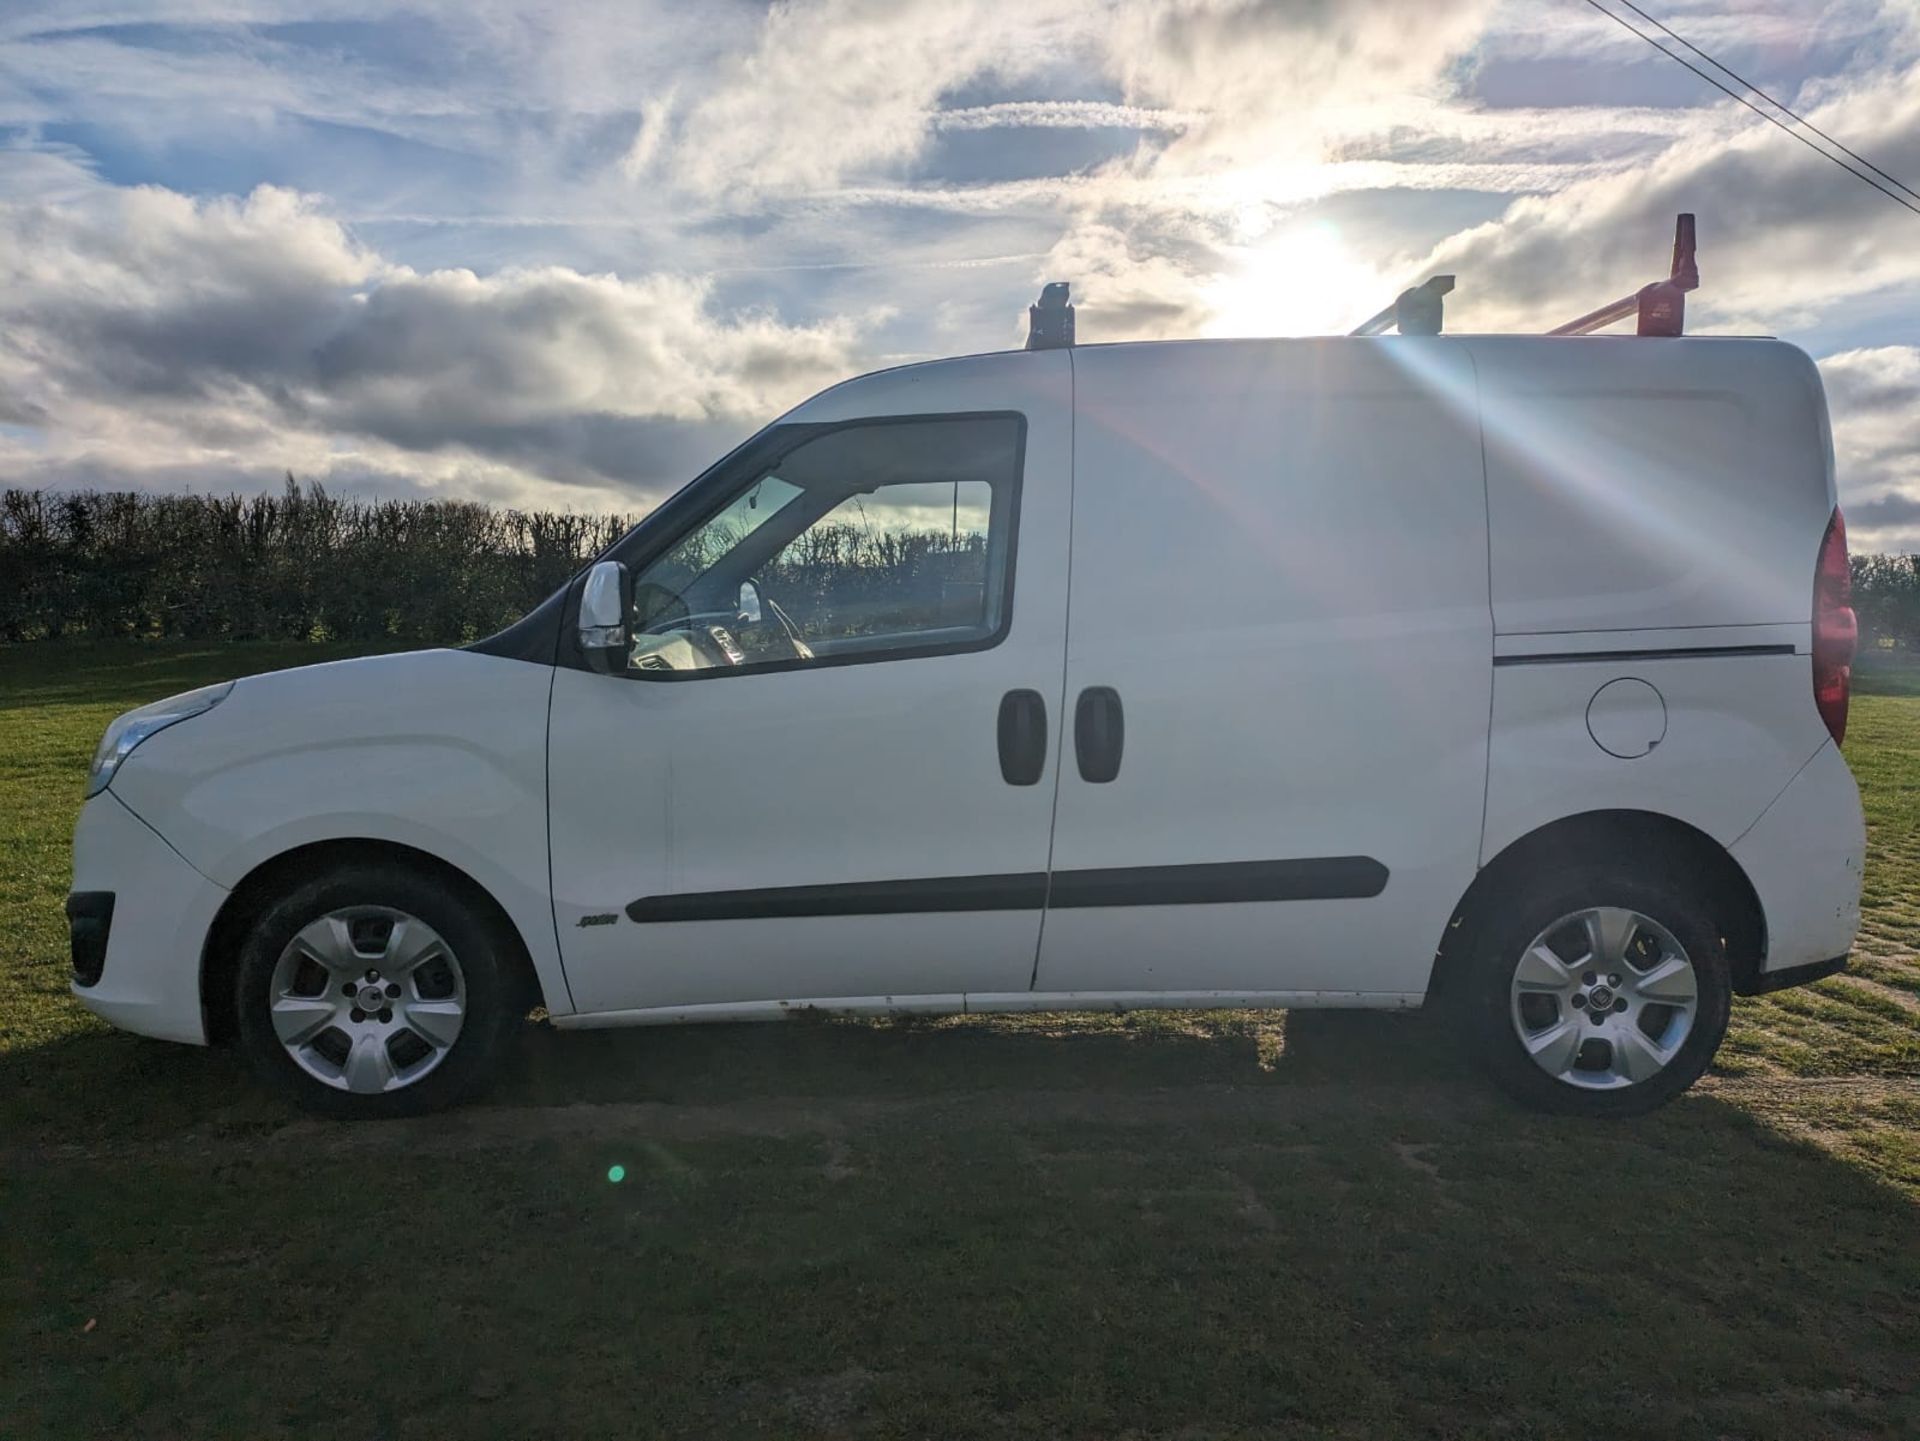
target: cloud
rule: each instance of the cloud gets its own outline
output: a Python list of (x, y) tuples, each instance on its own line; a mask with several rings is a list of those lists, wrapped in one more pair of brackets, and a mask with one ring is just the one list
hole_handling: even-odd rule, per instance
[[(1045, 277), (1071, 277), (1086, 306), (1085, 329), (1103, 340), (1208, 334), (1221, 319), (1221, 281), (1244, 268), (1248, 242), (1257, 240), (1288, 215), (1340, 191), (1401, 188), (1561, 188), (1594, 173), (1536, 159), (1516, 166), (1453, 153), (1406, 163), (1365, 152), (1361, 139), (1381, 137), (1398, 117), (1430, 112), (1448, 88), (1447, 74), (1482, 29), (1492, 0), (1179, 0), (1173, 4), (1118, 6), (1101, 32), (1102, 63), (1129, 106), (1182, 115), (1188, 122), (1069, 182), (1053, 182), (1065, 215), (1064, 232), (1042, 268)], [(976, 205), (1015, 187), (971, 187)], [(1265, 278), (1268, 285), (1304, 283), (1291, 275)]]
[(1144, 213), (1118, 219), (1092, 218), (1072, 229), (1048, 255), (1044, 267), (1047, 275), (1070, 277), (1076, 306), (1084, 306), (1098, 328), (1089, 338), (1110, 341), (1198, 335), (1214, 314), (1204, 294), (1204, 282), (1215, 252), (1202, 236)]
[(938, 110), (929, 119), (937, 131), (967, 131), (1001, 128), (1120, 128), (1144, 131), (1180, 131), (1205, 121), (1205, 111), (1191, 112), (1087, 100), (1009, 101), (994, 104)]
[(1920, 554), (1920, 412), (1920, 346), (1891, 346), (1843, 351), (1819, 361), (1833, 417), (1838, 481), (1853, 548)]
[[(1756, 50), (1771, 57), (1787, 56), (1818, 48), (1848, 48), (1884, 39), (1889, 27), (1912, 23), (1899, 4), (1880, 0), (1769, 0), (1764, 6), (1747, 3), (1670, 5), (1650, 10), (1709, 53), (1731, 58), (1743, 50)], [(1524, 0), (1502, 6), (1491, 18), (1487, 35), (1507, 57), (1530, 60), (1585, 56), (1621, 62), (1643, 61), (1649, 52), (1646, 43), (1589, 7), (1571, 7), (1558, 0)], [(1645, 33), (1658, 33), (1652, 24), (1619, 6), (1613, 8)]]
[[(989, 210), (1010, 200), (1004, 188), (889, 185), (923, 157), (934, 134), (990, 129), (1119, 129), (1137, 132), (1143, 143), (1093, 173), (1116, 183), (1129, 176), (1166, 184), (1240, 167), (1263, 173), (1323, 160), (1344, 141), (1378, 133), (1384, 104), (1411, 108), (1446, 91), (1449, 68), (1471, 45), (1497, 0), (1037, 0), (1013, 7), (992, 0), (788, 0), (769, 9), (754, 47), (691, 84), (681, 84), (643, 104), (641, 122), (621, 166), (626, 174), (735, 211), (787, 195), (840, 204), (917, 203), (959, 211)], [(1063, 84), (1110, 89), (1115, 98), (1004, 99), (970, 106), (943, 103), (958, 91)], [(1049, 177), (1044, 198), (1055, 198), (1086, 175)], [(1213, 206), (1239, 204), (1213, 194)]]
[(857, 369), (858, 324), (851, 319), (794, 327), (761, 310), (716, 314), (708, 282), (669, 275), (590, 275), (555, 266), (508, 269), (484, 278), (459, 268), (420, 272), (391, 262), (359, 242), (311, 198), (264, 186), (243, 199), (196, 200), (151, 187), (98, 192), (87, 205), (0, 205), (0, 421), (43, 430), (55, 443), (0, 452), (0, 470), (44, 484), (64, 464), (91, 476), (143, 455), (158, 474), (184, 456), (216, 475), (244, 469), (269, 479), (290, 465), (316, 475), (386, 473), (394, 484), (430, 485), (479, 474), (497, 491), (516, 475), (525, 490), (569, 482), (598, 492), (661, 493), (749, 430), (807, 394)]
[(651, 119), (644, 120), (624, 163), (635, 178), (658, 178), (709, 201), (739, 203), (768, 196), (832, 189), (850, 175), (885, 171), (919, 154), (930, 136), (940, 96), (985, 73), (1011, 79), (1033, 73), (1047, 55), (1054, 31), (1076, 32), (1086, 26), (1096, 7), (1067, 0), (1035, 0), (1016, 9), (992, 0), (814, 0), (772, 5), (753, 48), (722, 66), (702, 86), (698, 98), (678, 107), (661, 98)]
[[(1800, 325), (1834, 301), (1920, 280), (1920, 219), (1741, 109), (1748, 122), (1729, 132), (1714, 118), (1681, 117), (1673, 144), (1643, 167), (1577, 184), (1554, 195), (1516, 200), (1498, 219), (1455, 235), (1408, 269), (1458, 273), (1463, 279), (1448, 312), (1465, 329), (1541, 328), (1635, 289), (1664, 273), (1674, 215), (1687, 210), (1700, 216), (1702, 289), (1688, 301), (1695, 327), (1762, 328)], [(1895, 174), (1920, 174), (1920, 62), (1911, 61), (1861, 78), (1810, 107), (1797, 110)]]
[[(156, 0), (132, 10), (19, 0), (0, 19), (0, 477), (275, 484), (282, 465), (360, 485), (623, 504), (666, 488), (789, 400), (864, 365), (1019, 341), (1032, 280), (1072, 279), (1086, 340), (1343, 327), (1425, 272), (1459, 272), (1448, 328), (1539, 328), (1639, 285), (1662, 269), (1674, 211), (1700, 214), (1705, 285), (1689, 306), (1695, 329), (1780, 329), (1828, 359), (1842, 478), (1858, 537), (1910, 535), (1902, 507), (1920, 488), (1898, 434), (1909, 381), (1899, 325), (1920, 301), (1916, 220), (1717, 95), (1624, 32), (1569, 0), (814, 0), (694, 6), (652, 0)], [(1900, 175), (1920, 173), (1920, 9), (1876, 0), (1781, 0), (1764, 8), (1689, 0), (1672, 22)], [(101, 174), (168, 178), (175, 189), (115, 189)]]
[(1320, 157), (1328, 138), (1356, 122), (1371, 127), (1379, 102), (1439, 91), (1451, 64), (1476, 41), (1494, 4), (1493, 0), (1178, 0), (1174, 4), (1129, 6), (1114, 19), (1109, 60), (1130, 102), (1206, 112), (1210, 121), (1187, 130), (1151, 160), (1155, 171), (1176, 173)]

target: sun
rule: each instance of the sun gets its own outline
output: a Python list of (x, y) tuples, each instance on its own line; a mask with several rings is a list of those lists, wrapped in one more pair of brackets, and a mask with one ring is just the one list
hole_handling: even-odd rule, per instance
[(1354, 255), (1333, 222), (1316, 221), (1276, 229), (1255, 243), (1233, 249), (1233, 266), (1206, 287), (1204, 293), (1214, 316), (1204, 330), (1209, 337), (1281, 336), (1345, 333), (1393, 299), (1398, 287)]

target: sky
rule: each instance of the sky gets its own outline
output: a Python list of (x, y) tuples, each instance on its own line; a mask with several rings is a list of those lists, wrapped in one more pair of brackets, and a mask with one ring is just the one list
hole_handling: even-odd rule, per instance
[[(1833, 408), (1840, 486), (1855, 550), (1920, 551), (1920, 216), (1898, 208), (1576, 0), (793, 0), (772, 4), (598, 0), (376, 4), (361, 0), (160, 0), (144, 5), (0, 0), (0, 486), (249, 492), (279, 488), (287, 471), (345, 494), (448, 496), (574, 510), (644, 511), (787, 407), (843, 377), (904, 361), (1017, 346), (1041, 282), (1070, 280), (1085, 340), (1343, 332), (1434, 271), (1457, 273), (1447, 329), (1542, 331), (1662, 275), (1678, 210), (1698, 213), (1702, 288), (1688, 299), (1690, 332), (1781, 335), (1818, 360)], [(1920, 188), (1920, 0), (1641, 0), (1643, 8), (1899, 178)]]

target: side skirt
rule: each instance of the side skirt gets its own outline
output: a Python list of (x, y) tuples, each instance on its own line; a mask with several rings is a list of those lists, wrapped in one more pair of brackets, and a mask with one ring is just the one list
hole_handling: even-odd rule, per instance
[(1413, 1009), (1423, 1005), (1423, 992), (1245, 991), (1135, 992), (1029, 992), (840, 997), (736, 1002), (640, 1008), (554, 1017), (550, 1023), (561, 1029), (593, 1029), (631, 1026), (780, 1020), (805, 1015), (877, 1016), (894, 1015), (952, 1015), (1030, 1012), (1245, 1009)]

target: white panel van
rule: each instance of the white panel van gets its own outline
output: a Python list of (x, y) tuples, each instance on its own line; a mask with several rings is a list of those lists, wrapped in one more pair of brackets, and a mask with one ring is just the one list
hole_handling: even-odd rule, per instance
[(1593, 1115), (1643, 1112), (1684, 1090), (1711, 1061), (1734, 999), (1840, 970), (1857, 926), (1865, 830), (1842, 753), (1854, 629), (1825, 405), (1815, 367), (1793, 346), (1749, 339), (1399, 337), (1091, 345), (942, 360), (861, 377), (806, 402), (704, 473), (524, 620), (482, 644), (295, 669), (187, 694), (117, 719), (102, 742), (76, 838), (71, 920), (76, 996), (117, 1026), (190, 1043), (237, 1042), (265, 1078), (303, 1104), (340, 1116), (385, 1116), (445, 1104), (482, 1081), (532, 1004), (561, 1028), (777, 1017), (805, 1008), (865, 1014), (1152, 1007), (1448, 1007), (1493, 1075), (1525, 1102)]

